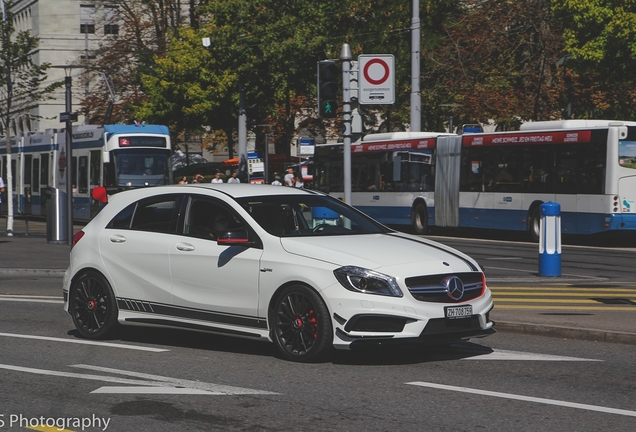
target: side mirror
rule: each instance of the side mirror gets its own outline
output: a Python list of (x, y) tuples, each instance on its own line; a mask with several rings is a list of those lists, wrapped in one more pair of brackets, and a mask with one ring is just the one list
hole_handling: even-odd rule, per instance
[(233, 245), (250, 247), (248, 246), (253, 246), (256, 244), (254, 242), (249, 240), (249, 236), (247, 231), (243, 229), (237, 230), (220, 232), (217, 239), (217, 245), (228, 245), (233, 246)]
[(108, 203), (108, 197), (106, 188), (102, 186), (97, 186), (92, 189), (91, 194), (92, 198), (97, 201), (104, 203)]

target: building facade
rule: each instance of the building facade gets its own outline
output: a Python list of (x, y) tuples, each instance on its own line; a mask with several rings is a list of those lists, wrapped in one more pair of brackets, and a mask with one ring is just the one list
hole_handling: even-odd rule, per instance
[[(71, 0), (14, 0), (12, 7), (16, 31), (29, 30), (33, 36), (39, 38), (39, 47), (33, 54), (33, 62), (38, 65), (48, 63), (52, 66), (47, 72), (46, 84), (65, 80), (66, 75), (71, 77), (72, 111), (78, 111), (79, 101), (90, 91), (92, 82), (102, 76), (87, 72), (88, 53), (102, 38), (118, 32), (118, 24), (116, 20), (116, 10), (107, 10), (89, 1)], [(54, 99), (41, 101), (31, 109), (31, 115), (40, 118), (29, 123), (23, 118), (17, 118), (12, 132), (43, 131), (48, 128), (65, 127), (60, 121), (60, 113), (66, 112), (66, 90), (63, 86), (50, 95)], [(84, 119), (80, 115), (76, 124), (84, 124)]]

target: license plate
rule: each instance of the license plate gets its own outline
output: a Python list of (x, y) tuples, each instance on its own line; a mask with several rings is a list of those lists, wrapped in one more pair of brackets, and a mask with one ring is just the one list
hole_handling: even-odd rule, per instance
[(472, 305), (465, 305), (467, 306), (451, 307), (445, 307), (445, 314), (446, 318), (451, 319), (455, 319), (468, 318), (472, 316), (473, 312)]

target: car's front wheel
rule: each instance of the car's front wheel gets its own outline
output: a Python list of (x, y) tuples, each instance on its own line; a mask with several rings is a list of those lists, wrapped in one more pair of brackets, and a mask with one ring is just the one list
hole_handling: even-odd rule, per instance
[(116, 299), (108, 281), (98, 272), (90, 270), (83, 273), (76, 278), (71, 287), (69, 295), (69, 309), (75, 326), (81, 336), (90, 339), (102, 339), (111, 336), (118, 327)]
[(314, 362), (322, 360), (331, 351), (333, 342), (333, 334), (328, 309), (319, 295), (308, 287), (300, 285), (294, 285), (284, 289), (276, 299), (270, 310), (271, 335), (275, 344), (283, 356), (290, 360), (300, 362)]

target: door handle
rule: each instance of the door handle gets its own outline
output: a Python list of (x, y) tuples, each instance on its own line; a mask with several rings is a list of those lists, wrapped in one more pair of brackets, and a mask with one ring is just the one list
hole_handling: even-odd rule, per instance
[(181, 251), (194, 251), (195, 249), (196, 248), (192, 245), (187, 243), (178, 243), (176, 246), (177, 249)]
[(124, 243), (126, 240), (127, 239), (123, 236), (118, 234), (114, 234), (116, 235), (112, 235), (109, 239), (112, 243)]

